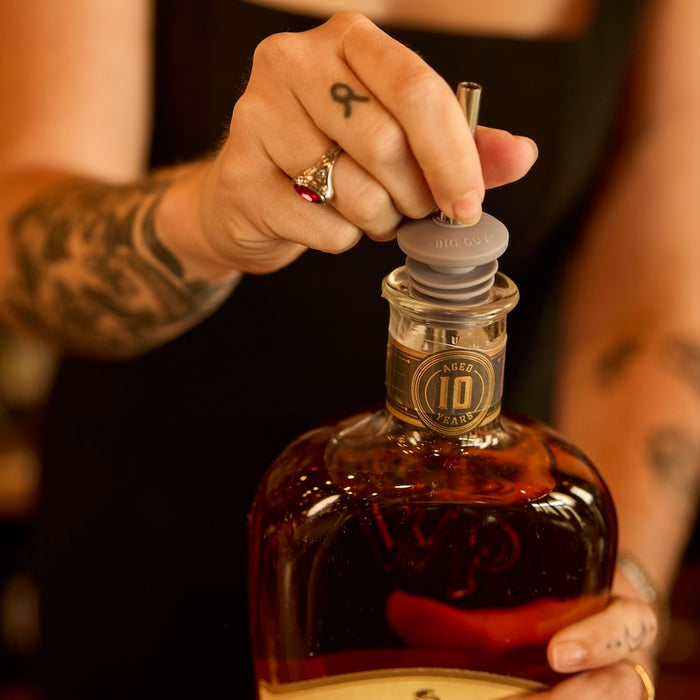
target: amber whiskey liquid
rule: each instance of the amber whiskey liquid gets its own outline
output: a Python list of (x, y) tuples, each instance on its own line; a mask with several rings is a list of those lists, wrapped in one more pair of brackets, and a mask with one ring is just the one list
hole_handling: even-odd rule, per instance
[[(610, 508), (603, 486), (590, 476), (586, 458), (541, 425), (503, 417), (488, 431), (499, 435), (498, 445), (462, 445), (425, 434), (417, 445), (393, 430), (381, 443), (361, 452), (332, 449), (337, 426), (308, 433), (281, 455), (266, 486), (265, 503), (252, 510), (252, 536), (262, 543), (253, 564), (254, 655), (258, 677), (278, 684), (330, 675), (387, 668), (422, 667), (473, 669), (552, 683), (555, 679), (546, 662), (545, 645), (554, 631), (603, 607), (607, 597), (612, 553), (608, 547)], [(363, 420), (392, 422), (392, 418), (374, 416)]]

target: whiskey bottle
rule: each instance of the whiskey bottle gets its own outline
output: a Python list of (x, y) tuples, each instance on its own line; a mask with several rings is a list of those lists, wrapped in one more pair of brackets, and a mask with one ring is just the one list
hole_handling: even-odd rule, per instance
[(506, 249), (508, 234), (502, 223), (485, 213), (478, 225), (468, 228), (443, 216), (410, 224), (398, 236), (408, 261), (383, 280), (382, 292), (390, 307), (385, 406), (312, 430), (291, 443), (271, 465), (261, 482), (249, 514), (251, 635), (259, 700), (343, 700), (360, 697), (370, 700), (497, 700), (551, 686), (559, 678), (546, 663), (546, 644), (555, 631), (604, 607), (609, 597), (616, 547), (616, 517), (608, 490), (594, 466), (581, 452), (548, 426), (501, 410), (507, 315), (519, 299), (516, 285), (497, 269), (497, 257)]

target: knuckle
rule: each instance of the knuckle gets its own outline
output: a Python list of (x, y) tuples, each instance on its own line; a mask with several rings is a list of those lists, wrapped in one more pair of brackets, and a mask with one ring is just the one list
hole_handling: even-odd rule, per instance
[(247, 183), (244, 174), (245, 168), (241, 166), (240, 158), (234, 159), (220, 157), (217, 160), (217, 167), (215, 173), (215, 191), (226, 197), (229, 192), (239, 192), (241, 187), (247, 187), (249, 183)]
[(368, 142), (377, 145), (367, 154), (369, 171), (378, 172), (400, 165), (409, 157), (409, 146), (406, 135), (400, 125), (393, 120), (381, 120), (382, 122), (375, 125), (372, 132), (369, 136)]
[(253, 54), (252, 71), (253, 75), (259, 67), (268, 65), (272, 62), (272, 57), (275, 53), (275, 48), (282, 42), (278, 34), (272, 34), (262, 39), (256, 47)]
[(262, 39), (255, 49), (253, 56), (253, 61), (251, 75), (255, 73), (257, 69), (261, 68), (285, 66), (288, 61), (293, 61), (297, 55), (298, 51), (298, 36), (290, 32), (280, 32), (268, 36)]
[(339, 30), (341, 33), (346, 34), (354, 30), (362, 30), (375, 29), (375, 25), (364, 15), (355, 11), (343, 11), (332, 16), (324, 25), (330, 29)]
[(365, 234), (370, 238), (376, 241), (386, 241), (393, 240), (396, 236), (397, 230), (401, 220), (401, 216), (397, 214), (394, 216), (389, 216), (384, 219), (381, 224), (365, 230)]
[(339, 225), (332, 236), (325, 236), (319, 241), (319, 245), (314, 247), (323, 252), (334, 254), (338, 254), (343, 253), (355, 246), (362, 236), (362, 231), (356, 226), (346, 221)]
[(265, 115), (266, 111), (264, 108), (264, 98), (254, 90), (247, 89), (235, 103), (232, 114), (231, 122), (249, 134), (260, 122), (261, 115)]
[(436, 205), (432, 197), (429, 192), (423, 195), (417, 195), (409, 199), (399, 207), (400, 211), (406, 216), (413, 219), (420, 219), (429, 215), (435, 211)]
[(392, 82), (394, 94), (393, 99), (401, 111), (406, 113), (419, 111), (423, 112), (427, 109), (441, 109), (447, 96), (450, 100), (454, 99), (452, 91), (444, 80), (427, 65), (420, 60), (418, 65), (412, 62), (397, 69), (395, 78)]
[(367, 231), (373, 231), (382, 226), (377, 224), (386, 218), (386, 210), (393, 210), (393, 204), (387, 191), (371, 181), (367, 181), (359, 185), (348, 198), (347, 207), (352, 213), (352, 219), (360, 229)]

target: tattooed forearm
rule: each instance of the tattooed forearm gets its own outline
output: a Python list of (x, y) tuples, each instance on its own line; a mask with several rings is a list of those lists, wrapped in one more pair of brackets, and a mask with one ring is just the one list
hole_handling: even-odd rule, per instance
[(639, 354), (641, 350), (641, 343), (636, 338), (623, 338), (620, 342), (613, 346), (601, 356), (596, 366), (596, 376), (598, 384), (603, 387), (608, 386), (615, 381)]
[[(661, 339), (659, 343), (652, 345), (648, 343), (647, 350), (655, 349), (660, 359), (659, 367), (664, 368), (672, 372), (683, 381), (700, 397), (700, 343), (670, 335)], [(625, 371), (645, 350), (645, 346), (640, 337), (624, 337), (600, 355), (594, 369), (597, 384), (602, 388), (610, 386), (618, 379), (622, 377)]]
[(700, 439), (687, 431), (679, 428), (659, 428), (649, 436), (646, 444), (649, 461), (653, 469), (661, 481), (693, 500), (697, 497), (698, 489), (700, 485)]
[(678, 376), (700, 397), (700, 344), (695, 342), (677, 337), (670, 337), (665, 340), (663, 350), (668, 359), (667, 367)]
[(75, 182), (50, 196), (37, 200), (18, 213), (11, 222), (10, 235), (16, 273), (8, 291), (10, 313), (43, 336), (61, 341), (70, 350), (114, 355), (131, 354), (155, 345), (167, 335), (167, 328), (175, 326), (185, 327), (204, 315), (223, 297), (228, 285), (215, 286), (187, 278), (183, 264), (159, 239), (154, 222), (156, 209), (171, 180), (162, 174), (137, 185), (113, 187), (83, 182)]
[[(593, 379), (597, 388), (604, 392), (620, 387), (625, 391), (630, 390), (635, 397), (640, 396), (633, 387), (645, 384), (644, 372), (648, 372), (649, 365), (659, 371), (654, 390), (661, 391), (666, 385), (665, 376), (669, 378), (674, 374), (700, 398), (700, 344), (668, 334), (656, 339), (640, 335), (625, 336), (601, 353), (593, 367)], [(684, 427), (660, 424), (643, 438), (646, 461), (660, 482), (694, 502), (700, 494), (700, 431), (693, 430), (692, 423)], [(685, 395), (677, 401), (687, 401), (689, 397)], [(639, 364), (646, 355), (646, 365)], [(678, 388), (677, 380), (671, 379), (672, 383)]]

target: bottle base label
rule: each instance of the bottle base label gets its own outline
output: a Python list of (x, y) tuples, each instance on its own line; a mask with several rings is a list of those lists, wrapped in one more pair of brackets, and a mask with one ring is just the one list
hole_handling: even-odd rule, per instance
[(525, 695), (546, 689), (544, 685), (523, 679), (507, 676), (454, 669), (408, 669), (402, 668), (337, 675), (305, 681), (272, 685), (264, 681), (259, 682), (259, 699), (264, 700), (355, 700), (360, 697), (364, 700), (504, 700), (518, 694)]

